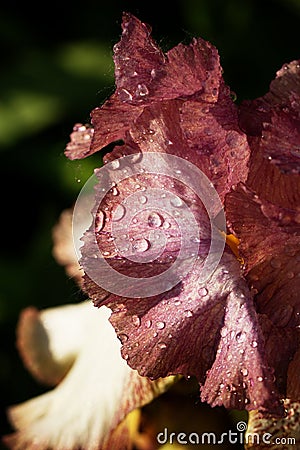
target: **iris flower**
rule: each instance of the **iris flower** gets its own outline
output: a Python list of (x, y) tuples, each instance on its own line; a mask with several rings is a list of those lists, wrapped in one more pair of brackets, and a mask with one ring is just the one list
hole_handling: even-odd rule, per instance
[[(233, 94), (224, 81), (218, 53), (213, 45), (199, 38), (186, 45), (180, 44), (164, 54), (152, 37), (150, 27), (126, 12), (123, 16), (121, 41), (114, 46), (115, 78), (116, 90), (104, 104), (91, 112), (91, 125), (76, 124), (65, 154), (71, 159), (82, 159), (114, 143), (112, 151), (104, 155), (104, 164), (118, 167), (123, 157), (132, 156), (142, 159), (149, 153), (159, 156), (170, 155), (192, 164), (208, 178), (219, 196), (221, 208), (225, 211), (227, 230), (219, 226), (220, 211), (214, 205), (212, 218), (190, 184), (180, 181), (180, 169), (174, 181), (160, 169), (159, 162), (155, 168), (156, 175), (141, 172), (112, 184), (95, 215), (97, 221), (84, 234), (81, 263), (84, 273), (82, 288), (99, 308), (107, 307), (111, 310), (110, 321), (121, 344), (121, 354), (129, 367), (147, 379), (154, 380), (178, 374), (198, 379), (201, 400), (215, 406), (252, 411), (264, 416), (284, 416), (284, 398), (287, 403), (300, 401), (299, 367), (300, 279), (300, 60), (282, 66), (271, 83), (269, 92), (261, 98), (236, 105)], [(91, 275), (99, 263), (94, 254), (94, 235), (102, 256), (113, 269), (135, 280), (140, 277), (149, 281), (171, 267), (180, 251), (183, 236), (177, 228), (183, 204), (191, 211), (197, 223), (200, 239), (190, 236), (189, 249), (195, 248), (196, 254), (191, 270), (184, 274), (176, 285), (154, 295), (130, 296), (130, 289), (123, 295), (106, 289)], [(117, 220), (125, 227), (128, 219), (124, 212), (116, 219), (127, 198), (138, 193), (148, 217), (136, 215), (131, 223), (128, 252), (129, 257), (116, 245), (111, 224)], [(205, 281), (202, 276), (204, 264), (210, 249), (213, 227), (219, 229), (219, 236), (226, 244), (218, 265)], [(154, 229), (166, 234), (166, 242), (158, 258), (154, 259), (152, 240), (144, 238)], [(166, 192), (178, 202), (173, 218), (165, 212), (164, 196)], [(156, 203), (147, 209), (148, 194), (155, 191), (164, 193)], [(147, 263), (131, 255), (149, 252)], [(101, 191), (101, 168), (98, 183), (95, 189)], [(91, 338), (89, 344), (92, 352), (94, 342)]]

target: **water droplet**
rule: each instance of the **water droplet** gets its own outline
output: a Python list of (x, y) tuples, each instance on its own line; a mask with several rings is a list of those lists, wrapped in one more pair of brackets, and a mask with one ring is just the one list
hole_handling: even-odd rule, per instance
[(275, 268), (280, 268), (281, 266), (281, 262), (278, 258), (275, 258), (271, 259), (270, 263), (271, 267), (277, 269)]
[(175, 207), (181, 207), (183, 204), (183, 202), (181, 198), (177, 196), (173, 197), (170, 201), (171, 205)]
[(148, 217), (148, 225), (152, 228), (156, 228), (160, 227), (163, 223), (164, 220), (162, 216), (159, 214), (155, 212), (151, 212)]
[(128, 354), (124, 354), (123, 358), (127, 361), (129, 360), (129, 355)]
[(127, 335), (123, 333), (122, 333), (118, 335), (118, 337), (120, 340), (123, 345), (128, 339), (128, 335)]
[(261, 382), (263, 381), (263, 377), (262, 376), (258, 376), (257, 379), (260, 383)]
[(245, 333), (241, 331), (242, 332), (238, 332), (235, 337), (236, 341), (239, 342), (244, 342), (246, 338), (246, 334)]
[(138, 84), (136, 91), (136, 95), (139, 96), (145, 96), (149, 94), (149, 91), (146, 85), (144, 84)]
[(140, 196), (139, 200), (141, 204), (146, 204), (148, 200), (146, 196), (142, 195), (143, 196)]
[(164, 329), (166, 324), (165, 323), (165, 322), (160, 321), (156, 323), (156, 327), (160, 330)]
[(147, 251), (150, 247), (151, 244), (150, 244), (149, 240), (142, 238), (134, 241), (133, 246), (133, 250), (140, 253)]
[(150, 71), (152, 72), (150, 73), (152, 78), (155, 78), (156, 74), (156, 70), (154, 68)]
[(257, 340), (256, 342), (255, 340), (251, 342), (251, 346), (254, 348), (256, 348), (258, 345)]
[(151, 329), (152, 321), (151, 320), (147, 320), (145, 323), (145, 327), (149, 329), (150, 327)]
[(96, 213), (95, 220), (95, 232), (97, 233), (101, 231), (104, 225), (105, 213), (104, 215), (103, 211), (99, 211)]
[(119, 98), (121, 102), (131, 101), (133, 98), (132, 94), (126, 89), (121, 89), (118, 93)]
[(290, 271), (289, 273), (288, 271), (286, 275), (288, 279), (293, 279), (295, 275), (294, 272)]
[(119, 204), (115, 210), (113, 214), (112, 220), (114, 221), (118, 221), (121, 220), (124, 216), (126, 212), (126, 208), (121, 204)]
[(114, 170), (115, 170), (119, 169), (120, 165), (120, 163), (118, 159), (113, 160), (110, 164), (110, 167)]
[(112, 195), (115, 196), (119, 195), (119, 192), (117, 188), (115, 187), (114, 186), (111, 190)]
[(188, 317), (192, 317), (193, 316), (193, 312), (189, 310), (185, 311), (185, 316)]
[(241, 374), (244, 376), (247, 376), (248, 374), (248, 370), (246, 368), (242, 368), (241, 370)]
[(165, 349), (167, 347), (166, 343), (162, 342), (158, 343), (159, 348), (161, 349)]
[(132, 317), (132, 321), (134, 325), (134, 326), (139, 327), (141, 323), (141, 319), (136, 315), (133, 315)]
[(201, 287), (200, 289), (199, 287), (198, 294), (202, 297), (204, 297), (208, 295), (208, 291), (207, 288), (203, 287)]

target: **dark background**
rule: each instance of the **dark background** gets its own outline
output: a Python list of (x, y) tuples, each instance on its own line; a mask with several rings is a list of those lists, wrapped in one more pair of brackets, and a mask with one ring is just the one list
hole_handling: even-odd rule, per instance
[(71, 206), (85, 181), (100, 163), (102, 156), (96, 155), (83, 161), (68, 162), (63, 153), (74, 123), (88, 121), (90, 110), (104, 101), (114, 90), (112, 55), (112, 47), (119, 39), (122, 10), (130, 11), (143, 21), (152, 25), (154, 37), (165, 51), (180, 42), (188, 43), (193, 36), (200, 36), (212, 42), (219, 51), (226, 81), (237, 94), (237, 102), (263, 95), (275, 73), (284, 63), (300, 58), (299, 34), (300, 16), (300, 0), (178, 0), (171, 3), (131, 1), (110, 1), (104, 2), (92, 0), (88, 2), (35, 3), (12, 1), (2, 5), (0, 14), (1, 58), (0, 82), (1, 216), (2, 231), (0, 265), (0, 344), (0, 435), (10, 430), (5, 418), (4, 409), (7, 405), (25, 400), (44, 391), (42, 387), (35, 383), (23, 367), (15, 349), (15, 328), (20, 310), (31, 304), (41, 308), (81, 300), (81, 295), (73, 281), (65, 276), (63, 269), (55, 263), (51, 253), (51, 230), (62, 210)]

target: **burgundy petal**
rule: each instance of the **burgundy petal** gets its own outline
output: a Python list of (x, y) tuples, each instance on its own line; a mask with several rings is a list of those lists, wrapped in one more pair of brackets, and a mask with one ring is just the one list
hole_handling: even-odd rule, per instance
[(300, 325), (300, 305), (299, 301), (300, 281), (300, 230), (298, 217), (293, 210), (289, 211), (259, 199), (258, 196), (244, 186), (239, 186), (236, 190), (227, 196), (226, 201), (227, 216), (232, 229), (238, 235), (241, 242), (240, 250), (245, 260), (248, 274), (247, 278), (254, 290), (258, 307), (258, 311), (267, 315), (275, 325), (283, 327), (288, 326), (294, 327)]
[(284, 110), (299, 110), (299, 104), (294, 100), (300, 96), (300, 61), (293, 61), (290, 63), (285, 65), (277, 72), (276, 77), (271, 83), (269, 92), (264, 96), (252, 101), (246, 101), (241, 104), (240, 109), (240, 124), (242, 129), (249, 135), (261, 135), (263, 128), (263, 124), (266, 122), (270, 122), (270, 117), (272, 110), (276, 109), (277, 111)]
[(239, 129), (237, 123), (237, 111), (229, 96), (221, 102), (213, 105), (195, 100), (174, 100), (153, 105), (144, 110), (130, 130), (131, 137), (139, 146), (142, 152), (153, 151), (170, 153), (188, 160), (199, 168), (211, 181), (222, 199), (232, 186), (247, 178), (248, 170), (249, 149), (245, 135)]
[(232, 186), (247, 178), (248, 170), (249, 149), (245, 135), (239, 130), (238, 123), (237, 110), (228, 93), (222, 100), (212, 105), (197, 101), (188, 101), (184, 102), (181, 108), (181, 127), (191, 149), (189, 158), (195, 162), (206, 174), (214, 184), (218, 192), (222, 199)]
[(282, 413), (278, 400), (278, 395), (274, 391), (274, 379), (273, 372), (268, 363), (265, 347), (265, 341), (261, 330), (253, 303), (247, 299), (233, 291), (228, 295), (223, 328), (221, 332), (221, 338), (213, 366), (208, 372), (205, 384), (201, 390), (201, 397), (203, 401), (208, 401), (212, 406), (223, 405), (228, 408), (245, 409), (256, 409), (276, 413)]
[(66, 156), (70, 159), (78, 159), (83, 158), (89, 155), (90, 151), (91, 141), (94, 133), (94, 129), (88, 125), (77, 124), (73, 126), (73, 131), (70, 136), (71, 140), (67, 145), (65, 152)]
[[(274, 383), (273, 371), (269, 367), (264, 350), (264, 339), (256, 315), (253, 304), (246, 285), (240, 277), (239, 265), (233, 256), (224, 254), (220, 265), (209, 281), (204, 286), (197, 283), (200, 267), (196, 266), (190, 274), (179, 285), (163, 295), (145, 299), (120, 298), (112, 295), (103, 302), (113, 310), (111, 320), (123, 345), (122, 350), (123, 357), (127, 360), (130, 366), (138, 370), (140, 374), (153, 378), (179, 373), (186, 376), (195, 375), (200, 383), (204, 383), (202, 398), (213, 405), (222, 404), (229, 407), (253, 409), (258, 407), (279, 413), (280, 409)], [(91, 283), (87, 289), (97, 303), (97, 292)], [(224, 389), (222, 395), (218, 396), (222, 384)], [(206, 370), (210, 369), (205, 383)]]
[(93, 139), (91, 141), (92, 131), (82, 126), (76, 126), (71, 136), (71, 142), (67, 145), (66, 154), (70, 159), (83, 158), (99, 150), (111, 142), (122, 139), (146, 106), (152, 103), (191, 95), (197, 93), (198, 98), (213, 103), (217, 101), (222, 80), (222, 72), (217, 51), (212, 45), (201, 39), (196, 39), (188, 46), (180, 44), (164, 55), (151, 37), (149, 27), (130, 14), (124, 13), (122, 26), (123, 30), (120, 42), (114, 46), (114, 58), (116, 70), (116, 92), (101, 107), (95, 108), (91, 114), (91, 119), (94, 129)]
[(123, 100), (135, 104), (144, 103), (150, 100), (164, 100), (187, 96), (200, 92), (204, 100), (215, 102), (218, 96), (219, 86), (222, 74), (217, 50), (209, 43), (201, 39), (196, 39), (188, 46), (181, 44), (170, 50), (165, 56), (151, 37), (149, 27), (130, 14), (124, 13), (122, 26), (123, 32), (120, 42), (114, 46), (114, 59), (116, 67), (116, 78), (117, 92)]
[(300, 203), (300, 178), (298, 174), (284, 173), (281, 172), (278, 167), (273, 164), (272, 161), (266, 158), (261, 148), (259, 141), (256, 138), (250, 145), (252, 153), (250, 160), (249, 175), (246, 183), (260, 198), (286, 208), (296, 208)]
[(261, 147), (264, 156), (277, 166), (282, 173), (295, 174), (299, 175), (300, 169), (300, 114), (296, 116), (292, 114), (291, 110), (287, 109), (279, 112), (273, 112), (271, 119), (271, 123), (267, 123), (264, 125), (263, 136)]

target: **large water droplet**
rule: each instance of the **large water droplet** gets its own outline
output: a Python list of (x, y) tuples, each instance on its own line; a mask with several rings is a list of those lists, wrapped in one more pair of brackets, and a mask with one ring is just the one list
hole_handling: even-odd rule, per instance
[(112, 195), (115, 196), (119, 195), (119, 191), (118, 191), (117, 187), (114, 186), (111, 190)]
[(118, 221), (122, 219), (125, 216), (126, 210), (125, 206), (121, 204), (119, 204), (115, 210), (113, 214), (112, 220), (114, 221)]
[(95, 220), (95, 232), (97, 233), (101, 231), (104, 225), (105, 220), (105, 216), (103, 212), (104, 211), (99, 211), (96, 213)]
[(148, 225), (152, 228), (156, 228), (160, 227), (163, 223), (164, 220), (162, 216), (159, 214), (155, 212), (151, 212), (148, 217)]
[(142, 238), (134, 241), (133, 246), (132, 245), (134, 251), (141, 253), (147, 251), (150, 247), (151, 244), (150, 244), (149, 240)]
[(173, 197), (170, 201), (171, 205), (175, 207), (181, 207), (183, 204), (183, 202), (181, 198), (177, 196)]
[(126, 89), (121, 89), (118, 93), (119, 98), (121, 102), (131, 101), (133, 98), (132, 94)]

